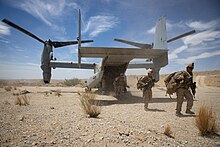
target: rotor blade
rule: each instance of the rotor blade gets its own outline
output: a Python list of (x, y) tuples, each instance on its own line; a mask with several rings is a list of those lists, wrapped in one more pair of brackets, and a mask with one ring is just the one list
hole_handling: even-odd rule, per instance
[(192, 31), (185, 33), (181, 35), (180, 35), (168, 40), (167, 43), (174, 41), (181, 38), (192, 34), (196, 32), (197, 31), (193, 30)]
[(12, 27), (13, 27), (18, 30), (24, 33), (37, 40), (40, 42), (44, 43), (45, 45), (45, 42), (33, 34), (26, 30), (13, 23), (6, 19), (4, 19), (1, 21), (11, 26)]
[[(69, 41), (65, 42), (53, 41), (52, 44), (55, 48), (66, 46), (71, 45), (78, 44), (78, 41)], [(82, 40), (81, 43), (93, 42), (93, 40)]]

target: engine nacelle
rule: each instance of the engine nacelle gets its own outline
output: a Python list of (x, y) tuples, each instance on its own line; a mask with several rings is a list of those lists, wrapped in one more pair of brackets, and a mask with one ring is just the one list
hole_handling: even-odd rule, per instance
[(53, 53), (52, 46), (48, 44), (47, 43), (44, 47), (41, 57), (41, 68), (43, 71), (43, 79), (44, 83), (50, 83), (51, 77), (51, 73), (50, 60), (54, 59), (53, 58)]

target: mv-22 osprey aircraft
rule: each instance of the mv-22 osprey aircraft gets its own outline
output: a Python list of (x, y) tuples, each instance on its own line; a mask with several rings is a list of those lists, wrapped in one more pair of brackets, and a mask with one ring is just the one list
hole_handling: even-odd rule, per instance
[[(55, 42), (50, 40), (44, 41), (27, 31), (6, 19), (1, 20), (5, 23), (17, 29), (39, 41), (44, 43), (44, 47), (41, 58), (41, 68), (43, 71), (43, 79), (45, 83), (49, 83), (51, 79), (51, 68), (70, 68), (93, 69), (95, 74), (85, 82), (86, 90), (91, 90), (91, 88), (98, 88), (102, 91), (106, 92), (113, 91), (113, 82), (116, 77), (121, 73), (125, 73), (127, 69), (142, 68), (152, 68), (154, 71), (154, 77), (157, 82), (159, 79), (159, 73), (160, 69), (168, 64), (168, 54), (167, 43), (173, 41), (191, 34), (196, 32), (195, 30), (188, 32), (168, 40), (167, 41), (166, 26), (166, 18), (162, 17), (157, 21), (155, 32), (154, 43), (150, 44), (146, 44), (140, 43), (119, 39), (114, 40), (131, 45), (137, 48), (126, 48), (104, 47), (85, 47), (81, 46), (81, 43), (92, 42), (92, 40), (81, 40), (81, 14), (79, 9), (78, 24), (78, 36), (77, 41), (61, 42)], [(52, 47), (60, 47), (69, 45), (78, 44), (78, 63), (59, 61), (53, 60), (53, 52)], [(81, 63), (81, 58), (102, 58), (101, 63)], [(130, 63), (131, 60), (138, 59), (147, 59), (145, 63)]]

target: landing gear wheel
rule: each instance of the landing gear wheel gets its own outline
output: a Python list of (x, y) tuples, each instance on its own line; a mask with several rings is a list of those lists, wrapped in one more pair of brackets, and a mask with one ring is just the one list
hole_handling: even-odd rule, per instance
[(45, 81), (44, 79), (44, 83), (47, 84), (49, 84), (49, 81)]

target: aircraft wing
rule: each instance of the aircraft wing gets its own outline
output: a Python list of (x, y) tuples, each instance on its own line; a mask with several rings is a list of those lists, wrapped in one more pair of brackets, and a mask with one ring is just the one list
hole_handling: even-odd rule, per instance
[(136, 58), (142, 58), (147, 59), (145, 58), (152, 59), (157, 58), (165, 54), (167, 54), (168, 50), (166, 49), (148, 49), (130, 48), (122, 48), (104, 47), (80, 47), (79, 50), (79, 55), (81, 59), (81, 57), (92, 58), (103, 58), (108, 57), (106, 61), (106, 63), (113, 64), (127, 63)]
[(113, 39), (116, 41), (120, 42), (134, 46), (141, 48), (151, 49), (153, 46), (150, 44), (146, 44), (134, 42), (126, 40), (118, 39)]
[(51, 60), (50, 63), (50, 67), (55, 68), (74, 68), (89, 69), (94, 69), (94, 66), (97, 64), (93, 63), (82, 63), (81, 62), (80, 67), (78, 63), (69, 62), (65, 61), (55, 61)]
[(128, 65), (128, 69), (141, 68), (154, 68), (155, 67), (153, 63), (129, 63)]

